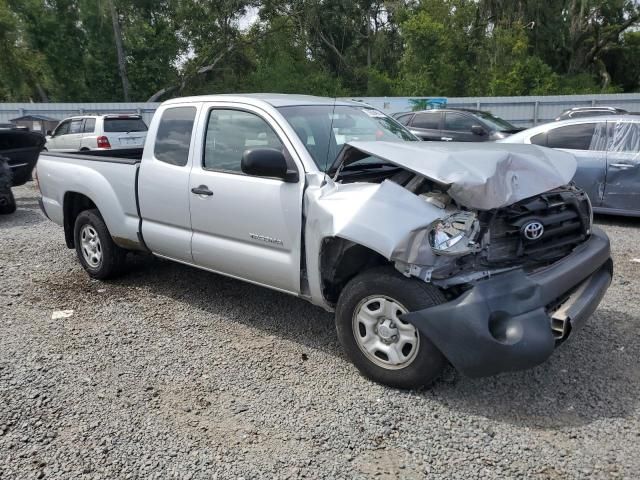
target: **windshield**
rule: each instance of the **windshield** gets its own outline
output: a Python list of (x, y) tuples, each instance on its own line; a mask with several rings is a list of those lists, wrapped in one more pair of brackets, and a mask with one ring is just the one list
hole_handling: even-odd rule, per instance
[[(296, 106), (282, 107), (278, 109), (291, 125), (319, 168), (324, 171), (332, 165), (344, 144), (351, 141), (417, 141), (418, 139), (399, 123), (375, 109), (362, 106), (326, 105), (316, 105), (312, 106)], [(361, 164), (368, 159), (364, 159), (357, 163)]]
[(518, 128), (503, 119), (499, 118), (488, 112), (478, 111), (474, 112), (474, 114), (481, 118), (493, 128), (499, 131), (505, 131), (518, 130)]
[(104, 132), (132, 132), (147, 131), (147, 127), (143, 120), (139, 118), (105, 118), (104, 123)]

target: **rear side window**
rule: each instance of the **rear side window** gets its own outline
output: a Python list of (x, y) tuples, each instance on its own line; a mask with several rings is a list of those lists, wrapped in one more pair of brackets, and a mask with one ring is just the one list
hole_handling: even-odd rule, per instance
[(104, 118), (104, 132), (134, 132), (147, 131), (147, 127), (143, 120), (139, 118)]
[(412, 122), (412, 126), (416, 128), (429, 129), (440, 129), (440, 123), (441, 113), (437, 112), (432, 113), (426, 113), (416, 114)]
[(551, 148), (556, 148), (580, 150), (589, 150), (591, 145), (592, 140), (596, 125), (595, 123), (586, 123), (559, 127), (549, 131), (547, 135), (547, 146)]
[(157, 131), (154, 149), (154, 154), (155, 158), (163, 162), (179, 166), (183, 166), (187, 164), (192, 133), (196, 112), (196, 107), (176, 107), (167, 109), (163, 112)]
[(203, 164), (205, 169), (218, 170), (241, 173), (241, 162), (244, 152), (248, 149), (258, 147), (267, 147), (282, 150), (284, 147), (276, 134), (266, 121), (260, 117), (252, 113), (236, 110), (220, 110), (211, 110), (207, 126), (204, 157)]
[(86, 118), (85, 121), (84, 126), (84, 130), (82, 130), (86, 133), (93, 133), (95, 130), (95, 126), (96, 120), (93, 118)]

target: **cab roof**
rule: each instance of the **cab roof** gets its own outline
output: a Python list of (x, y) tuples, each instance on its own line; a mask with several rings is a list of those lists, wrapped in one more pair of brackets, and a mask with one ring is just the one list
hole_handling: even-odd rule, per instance
[(247, 94), (230, 94), (208, 95), (196, 96), (177, 98), (165, 101), (163, 104), (169, 104), (195, 102), (230, 101), (257, 105), (260, 104), (267, 104), (276, 107), (320, 105), (331, 105), (350, 106), (354, 105), (361, 106), (364, 104), (359, 102), (333, 98), (329, 97), (322, 97), (307, 95), (270, 93), (251, 93)]

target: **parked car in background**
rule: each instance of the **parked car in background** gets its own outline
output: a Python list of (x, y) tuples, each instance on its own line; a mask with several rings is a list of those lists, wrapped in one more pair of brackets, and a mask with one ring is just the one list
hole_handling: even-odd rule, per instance
[(396, 120), (406, 126), (417, 136), (423, 140), (434, 141), (476, 142), (493, 141), (504, 138), (512, 134), (522, 130), (489, 112), (469, 109), (445, 108), (446, 109), (429, 110), (414, 112), (398, 113), (393, 116)]
[(593, 106), (589, 107), (576, 107), (563, 111), (554, 121), (568, 120), (567, 119), (588, 117), (602, 115), (620, 115), (629, 113), (625, 110), (620, 108), (605, 106)]
[(377, 110), (357, 103), (310, 96), (258, 94), (176, 98), (163, 103), (154, 114), (147, 143), (136, 159), (125, 160), (116, 152), (42, 153), (37, 168), (42, 207), (47, 217), (64, 227), (67, 247), (76, 249), (79, 261), (92, 278), (105, 279), (121, 271), (127, 251), (141, 251), (298, 296), (335, 313), (338, 338), (355, 365), (368, 377), (391, 386), (412, 388), (431, 383), (449, 362), (468, 375), (479, 376), (532, 367), (546, 360), (558, 345), (577, 332), (598, 305), (611, 281), (612, 267), (608, 236), (592, 224), (588, 196), (571, 184), (576, 168), (576, 158), (566, 153), (531, 145), (436, 143), (421, 142), (397, 122)]
[(15, 199), (11, 190), (12, 184), (12, 172), (9, 166), (8, 159), (0, 155), (0, 215), (13, 213), (16, 209), (16, 204)]
[(574, 119), (544, 124), (519, 133), (501, 141), (508, 143), (534, 144), (567, 151), (573, 154), (577, 158), (578, 166), (574, 180), (577, 185), (587, 192), (592, 203), (594, 212), (612, 214), (640, 216), (640, 117), (632, 115), (618, 115)]
[(42, 149), (45, 142), (45, 138), (42, 134), (35, 132), (31, 132), (23, 128), (15, 128), (11, 129), (0, 129), (0, 156), (4, 157), (12, 173), (12, 186), (19, 186), (30, 180), (32, 171), (36, 164), (39, 154)]
[(61, 121), (48, 138), (44, 149), (50, 151), (77, 151), (142, 148), (146, 138), (147, 126), (140, 115), (122, 114), (112, 115), (89, 115), (72, 117)]
[(23, 128), (0, 128), (0, 214), (12, 213), (16, 210), (15, 200), (11, 191), (11, 186), (19, 186), (31, 179), (31, 173), (36, 164), (40, 152), (45, 142), (44, 136), (36, 132), (30, 132)]

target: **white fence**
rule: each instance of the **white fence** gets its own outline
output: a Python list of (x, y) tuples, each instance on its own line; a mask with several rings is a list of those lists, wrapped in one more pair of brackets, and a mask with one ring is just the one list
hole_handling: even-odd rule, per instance
[[(632, 94), (585, 95), (520, 97), (451, 97), (447, 99), (448, 106), (471, 108), (487, 110), (519, 126), (527, 127), (552, 120), (565, 109), (578, 106), (604, 105), (617, 107), (636, 112), (640, 111), (640, 93)], [(73, 115), (95, 113), (139, 113), (148, 124), (159, 103), (0, 103), (0, 123), (7, 122), (14, 118), (30, 114), (37, 114), (55, 118), (60, 120)], [(412, 109), (412, 101), (427, 97), (350, 97), (369, 104), (389, 114)]]
[[(447, 105), (453, 107), (470, 108), (489, 111), (498, 116), (518, 126), (527, 127), (551, 121), (566, 109), (574, 107), (597, 106), (612, 106), (635, 112), (640, 112), (640, 93), (627, 94), (585, 95), (555, 96), (505, 97), (447, 97)], [(412, 110), (412, 101), (420, 97), (352, 97), (357, 100), (361, 100), (387, 113), (393, 113)]]
[(139, 103), (0, 103), (0, 123), (7, 123), (12, 119), (28, 115), (42, 115), (60, 120), (72, 116), (77, 115), (99, 113), (99, 114), (122, 113), (136, 113), (142, 115), (147, 124), (150, 120), (160, 103), (147, 103), (141, 102)]

